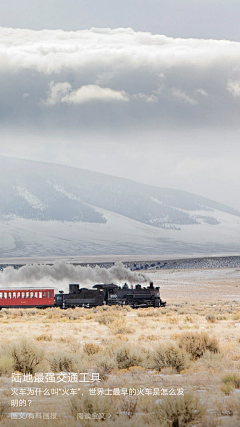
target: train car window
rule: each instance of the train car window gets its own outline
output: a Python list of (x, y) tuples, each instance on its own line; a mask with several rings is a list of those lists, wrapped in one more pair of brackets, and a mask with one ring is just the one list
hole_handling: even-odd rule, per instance
[(10, 291), (8, 295), (9, 299), (11, 299), (12, 295), (11, 297), (11, 293)]
[(3, 293), (1, 291), (0, 293), (0, 299), (4, 298), (3, 297)]
[(46, 298), (46, 291), (44, 291), (43, 294), (43, 298)]
[(13, 298), (16, 299), (16, 292), (13, 292)]
[(18, 300), (21, 296), (21, 293), (19, 291), (17, 294), (17, 295)]
[(22, 292), (22, 298), (25, 298), (25, 292)]
[(26, 298), (29, 298), (29, 292), (27, 290), (26, 294)]
[(4, 298), (7, 299), (7, 292), (4, 292)]
[(35, 298), (38, 298), (38, 292), (35, 292)]
[(48, 298), (51, 298), (51, 291), (48, 291)]
[(34, 292), (31, 291), (30, 294), (30, 298), (34, 298)]
[(42, 292), (40, 290), (39, 294), (39, 298), (42, 298)]

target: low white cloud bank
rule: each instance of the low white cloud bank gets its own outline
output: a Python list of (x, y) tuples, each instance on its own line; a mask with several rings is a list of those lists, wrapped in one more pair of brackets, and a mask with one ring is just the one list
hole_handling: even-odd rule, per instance
[(48, 74), (59, 73), (64, 69), (70, 69), (81, 70), (90, 65), (95, 66), (100, 63), (106, 66), (112, 65), (120, 70), (128, 66), (136, 67), (152, 65), (157, 69), (168, 69), (171, 65), (197, 64), (202, 67), (210, 66), (220, 60), (227, 64), (240, 56), (240, 46), (238, 42), (196, 39), (176, 39), (162, 35), (154, 35), (150, 33), (136, 32), (130, 28), (121, 28), (112, 30), (107, 28), (103, 29), (91, 28), (93, 29), (73, 32), (69, 32), (61, 30), (45, 30), (37, 31), (22, 29), (0, 28), (0, 53), (2, 67), (16, 69), (29, 69)]
[(56, 105), (57, 103), (80, 104), (87, 102), (94, 101), (100, 101), (104, 102), (113, 101), (123, 101), (128, 102), (129, 98), (125, 91), (116, 91), (109, 88), (103, 88), (97, 85), (87, 85), (83, 86), (76, 90), (72, 90), (72, 86), (68, 82), (58, 83), (51, 81), (49, 85), (49, 90), (47, 93), (46, 105)]
[[(31, 123), (31, 127), (47, 126), (52, 129), (61, 127), (82, 129), (97, 128), (111, 129), (115, 131), (148, 125), (149, 129), (175, 126), (176, 121), (187, 127), (217, 126), (217, 122), (224, 126), (239, 125), (236, 98), (240, 96), (240, 43), (224, 40), (183, 39), (150, 34), (146, 32), (136, 32), (130, 28), (120, 28), (112, 30), (108, 28), (76, 31), (48, 30), (37, 31), (21, 29), (0, 28), (0, 60), (1, 64), (0, 77), (1, 92), (0, 107), (5, 113), (5, 120), (16, 127), (18, 118), (20, 123)], [(97, 109), (95, 104), (101, 102), (101, 109)], [(83, 108), (87, 102), (89, 108)]]

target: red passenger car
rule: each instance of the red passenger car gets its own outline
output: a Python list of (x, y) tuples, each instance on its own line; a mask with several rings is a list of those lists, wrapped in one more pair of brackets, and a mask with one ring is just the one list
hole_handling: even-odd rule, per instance
[(39, 308), (52, 307), (54, 306), (54, 289), (34, 288), (12, 288), (8, 289), (0, 289), (0, 308), (30, 308), (35, 307)]

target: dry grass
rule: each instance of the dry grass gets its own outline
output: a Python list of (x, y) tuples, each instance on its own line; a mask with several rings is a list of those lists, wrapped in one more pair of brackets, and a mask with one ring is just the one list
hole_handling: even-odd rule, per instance
[(206, 351), (214, 353), (219, 353), (219, 345), (217, 339), (214, 337), (210, 337), (208, 333), (204, 332), (199, 333), (197, 332), (185, 332), (179, 336), (178, 340), (179, 346), (187, 352), (191, 357), (193, 361), (203, 356)]
[(182, 349), (174, 343), (167, 343), (169, 344), (164, 344), (155, 349), (153, 357), (154, 363), (153, 367), (157, 370), (161, 372), (162, 368), (169, 367), (176, 369), (178, 373), (187, 368), (189, 365), (190, 358), (186, 351)]
[[(172, 389), (183, 388), (185, 395), (189, 396), (188, 392), (194, 392), (194, 398), (189, 400), (188, 405), (195, 414), (199, 414), (199, 420), (195, 419), (189, 424), (204, 427), (215, 427), (219, 425), (226, 427), (235, 427), (239, 424), (240, 410), (237, 399), (238, 393), (240, 369), (239, 308), (237, 303), (228, 304), (220, 301), (214, 304), (202, 302), (172, 304), (163, 309), (140, 309), (135, 311), (128, 307), (100, 307), (88, 310), (80, 308), (62, 311), (58, 309), (38, 310), (2, 310), (0, 314), (0, 334), (1, 338), (0, 359), (0, 388), (7, 391), (3, 401), (10, 402), (8, 375), (16, 368), (16, 360), (10, 351), (24, 335), (33, 346), (31, 352), (36, 355), (40, 352), (43, 358), (36, 360), (37, 364), (29, 370), (38, 371), (99, 372), (102, 381), (92, 387), (113, 388), (147, 388)], [(155, 427), (161, 425), (158, 401), (164, 398), (164, 410), (174, 412), (180, 401), (176, 396), (147, 395), (128, 398), (128, 396), (91, 396), (99, 399), (89, 399), (88, 388), (81, 385), (84, 391), (84, 400), (79, 396), (70, 401), (70, 397), (63, 398), (55, 397), (34, 400), (32, 412), (57, 412), (67, 416), (51, 422), (52, 427), (61, 427), (66, 424), (71, 427), (79, 426), (90, 427), (100, 424), (109, 427), (123, 426), (132, 427), (150, 426)], [(75, 420), (77, 411), (91, 411), (92, 400), (94, 408), (101, 412), (109, 410), (113, 412), (113, 419), (101, 421)], [(7, 427), (29, 427), (31, 420), (10, 420), (4, 416), (9, 409), (6, 409), (0, 424)], [(203, 414), (202, 408), (195, 396), (197, 396), (208, 410), (207, 414)], [(34, 426), (45, 426), (46, 421), (34, 420)], [(18, 370), (27, 371), (25, 360), (25, 367), (18, 366)]]
[(5, 348), (5, 351), (8, 352), (13, 361), (13, 370), (23, 373), (27, 373), (34, 374), (36, 371), (38, 366), (44, 358), (44, 350), (40, 347), (36, 345), (34, 341), (28, 340), (24, 338), (19, 341), (20, 342), (10, 344), (9, 346)]
[(129, 334), (134, 332), (134, 329), (128, 325), (126, 319), (122, 316), (121, 318), (120, 316), (118, 317), (110, 323), (109, 322), (108, 326), (112, 334), (116, 335), (119, 334)]
[(51, 370), (54, 372), (73, 372), (75, 367), (76, 367), (76, 363), (75, 359), (71, 354), (63, 353), (58, 353), (50, 360)]
[(87, 354), (88, 355), (92, 355), (96, 354), (101, 350), (100, 346), (97, 345), (93, 343), (88, 343), (90, 344), (85, 344), (83, 348), (83, 352)]
[(173, 399), (169, 396), (163, 398), (161, 403), (154, 404), (152, 409), (155, 417), (160, 423), (161, 427), (184, 427), (189, 425), (199, 420), (204, 415), (206, 408), (200, 401), (199, 397), (195, 394), (191, 393), (187, 393), (183, 396), (177, 396)]
[(52, 341), (52, 335), (42, 334), (40, 336), (36, 337), (36, 340), (39, 341)]
[(70, 412), (73, 417), (76, 418), (78, 413), (95, 414), (102, 414), (102, 417), (99, 419), (102, 420), (105, 418), (105, 414), (111, 414), (115, 415), (116, 411), (116, 406), (114, 400), (111, 396), (91, 396), (86, 393), (82, 396), (78, 397), (74, 397), (70, 399)]
[(7, 355), (4, 355), (0, 356), (0, 375), (6, 375), (10, 376), (11, 374), (14, 370), (14, 358), (11, 356)]

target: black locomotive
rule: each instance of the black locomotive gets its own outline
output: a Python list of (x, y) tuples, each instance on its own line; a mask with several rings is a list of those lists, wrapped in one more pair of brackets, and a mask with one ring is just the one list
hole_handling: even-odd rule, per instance
[(129, 286), (125, 283), (123, 287), (112, 284), (95, 284), (92, 289), (83, 288), (79, 288), (79, 284), (69, 284), (69, 293), (67, 294), (62, 291), (55, 295), (55, 306), (65, 309), (67, 308), (82, 307), (94, 307), (104, 305), (128, 305), (134, 308), (145, 307), (163, 307), (167, 304), (161, 300), (160, 296), (159, 287), (154, 287), (151, 281), (148, 287), (143, 287), (139, 284), (135, 285), (135, 288)]

